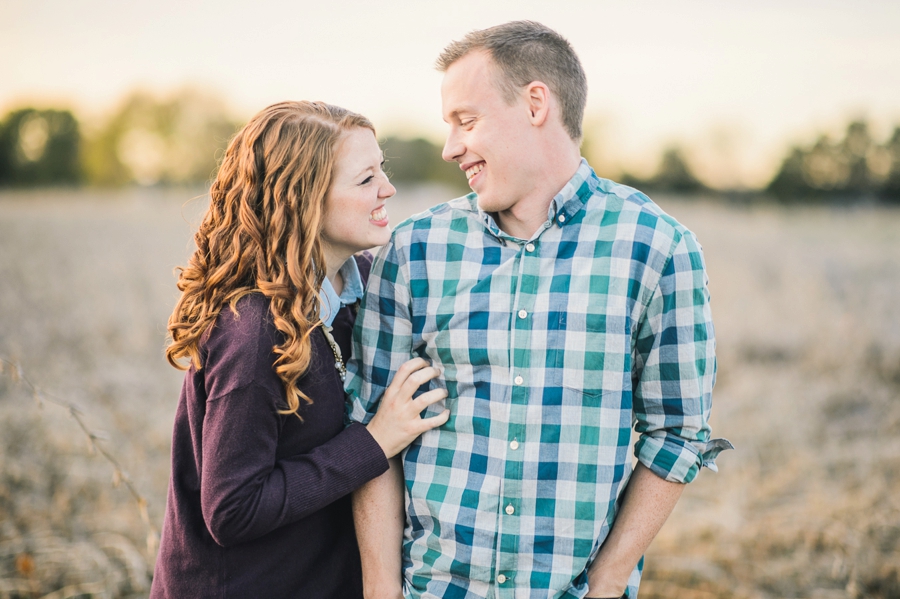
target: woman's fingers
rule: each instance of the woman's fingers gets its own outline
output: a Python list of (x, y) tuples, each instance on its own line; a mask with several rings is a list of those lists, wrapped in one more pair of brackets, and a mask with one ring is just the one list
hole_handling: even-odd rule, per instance
[(424, 392), (413, 400), (414, 395), (420, 387), (440, 375), (440, 370), (431, 366), (423, 358), (415, 358), (401, 365), (387, 389), (379, 409), (367, 426), (369, 431), (382, 448), (388, 457), (395, 455), (422, 433), (442, 425), (448, 421), (451, 412), (445, 409), (435, 417), (422, 418), (422, 412), (429, 407), (445, 399), (448, 395), (447, 389), (437, 388)]
[(410, 399), (418, 389), (424, 384), (435, 378), (440, 374), (440, 370), (429, 365), (428, 362), (421, 358), (414, 358), (401, 365), (388, 387), (387, 393), (392, 395), (397, 394)]
[(421, 421), (421, 429), (419, 434), (429, 430), (444, 425), (449, 419), (450, 413), (450, 409), (445, 409), (442, 413), (432, 417), (422, 418)]
[(422, 385), (430, 381), (440, 375), (440, 370), (431, 366), (426, 365), (410, 374), (407, 379), (403, 382), (400, 388), (400, 392), (407, 396), (411, 397)]
[(448, 392), (444, 389), (440, 388), (436, 388), (422, 394), (412, 401), (417, 404), (416, 409), (420, 412), (427, 408), (427, 407), (444, 399), (448, 396)]
[(406, 362), (399, 367), (388, 388), (398, 388), (402, 386), (412, 374), (429, 365), (424, 359), (417, 357)]
[[(421, 395), (411, 402), (414, 406), (417, 413), (421, 414), (424, 410), (448, 397), (448, 392), (444, 389), (433, 389)], [(419, 434), (442, 425), (448, 421), (450, 414), (450, 409), (445, 409), (439, 414), (435, 416), (420, 418), (416, 423)]]

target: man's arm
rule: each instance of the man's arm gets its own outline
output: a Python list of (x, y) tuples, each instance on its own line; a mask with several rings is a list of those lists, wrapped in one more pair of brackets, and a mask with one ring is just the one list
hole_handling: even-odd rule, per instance
[(401, 570), (401, 549), (405, 518), (402, 465), (399, 458), (389, 459), (390, 469), (380, 476), (370, 481), (353, 493), (353, 512), (362, 565), (364, 595), (365, 599), (402, 599)]
[(640, 559), (671, 513), (681, 495), (685, 485), (664, 480), (639, 463), (627, 485), (619, 512), (609, 534), (589, 570), (589, 589), (587, 598), (618, 598), (624, 594), (630, 576)]
[(633, 388), (635, 427), (640, 436), (634, 450), (639, 462), (624, 492), (619, 512), (609, 534), (588, 571), (589, 583), (588, 598), (619, 597), (626, 591), (628, 579), (641, 557), (671, 513), (686, 484), (694, 479), (701, 466), (713, 467), (716, 454), (730, 445), (727, 441), (711, 439), (708, 422), (715, 371), (715, 345), (704, 260), (700, 248), (692, 234), (685, 232), (673, 249), (640, 320), (633, 355)]
[[(375, 259), (355, 324), (352, 357), (348, 364), (349, 419), (366, 424), (372, 421), (388, 388), (391, 378), (411, 356), (412, 325), (409, 310), (409, 288), (393, 238), (391, 242), (382, 247)], [(402, 465), (399, 456), (389, 459), (389, 470), (358, 489), (352, 495), (354, 520), (362, 564), (364, 592), (365, 599), (402, 599), (401, 564), (402, 539), (405, 517)]]

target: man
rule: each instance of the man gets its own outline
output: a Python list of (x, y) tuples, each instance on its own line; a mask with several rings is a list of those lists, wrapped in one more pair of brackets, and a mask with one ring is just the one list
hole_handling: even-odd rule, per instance
[[(581, 65), (566, 39), (534, 22), (515, 22), (471, 33), (439, 56), (444, 118), (451, 128), (442, 156), (464, 170), (474, 193), (434, 208), (399, 225), (376, 260), (357, 322), (350, 389), (352, 419), (366, 422), (376, 409), (392, 373), (411, 356), (421, 356), (442, 370), (451, 417), (445, 425), (423, 434), (385, 474), (354, 494), (354, 509), (367, 597), (517, 598), (636, 597), (643, 553), (674, 507), (683, 487), (729, 443), (711, 439), (708, 418), (715, 372), (714, 339), (702, 253), (693, 235), (638, 191), (598, 178), (579, 153), (586, 84)], [(633, 473), (628, 453), (632, 423), (640, 436), (634, 450), (639, 462)]]

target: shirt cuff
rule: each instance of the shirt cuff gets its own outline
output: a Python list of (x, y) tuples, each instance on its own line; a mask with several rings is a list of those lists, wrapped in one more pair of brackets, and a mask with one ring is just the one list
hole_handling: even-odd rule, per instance
[(369, 457), (360, 459), (360, 468), (364, 470), (369, 470), (369, 474), (375, 473), (373, 478), (382, 474), (389, 469), (388, 458), (385, 456), (384, 451), (368, 430), (366, 426), (355, 423), (351, 423), (343, 432), (343, 434), (351, 434), (355, 440), (354, 443), (358, 445), (358, 452)]
[(661, 478), (670, 482), (689, 483), (695, 478), (701, 467), (706, 467), (713, 471), (718, 472), (715, 460), (719, 453), (725, 450), (735, 448), (727, 439), (713, 439), (707, 442), (690, 442), (671, 434), (662, 434), (658, 436), (642, 435), (635, 446), (635, 455), (641, 463)]

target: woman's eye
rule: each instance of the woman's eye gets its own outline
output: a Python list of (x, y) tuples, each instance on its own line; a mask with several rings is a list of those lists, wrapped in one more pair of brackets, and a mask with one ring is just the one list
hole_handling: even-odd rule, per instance
[(364, 185), (370, 183), (374, 178), (374, 176), (371, 176), (371, 175), (367, 177), (360, 183), (360, 185)]

